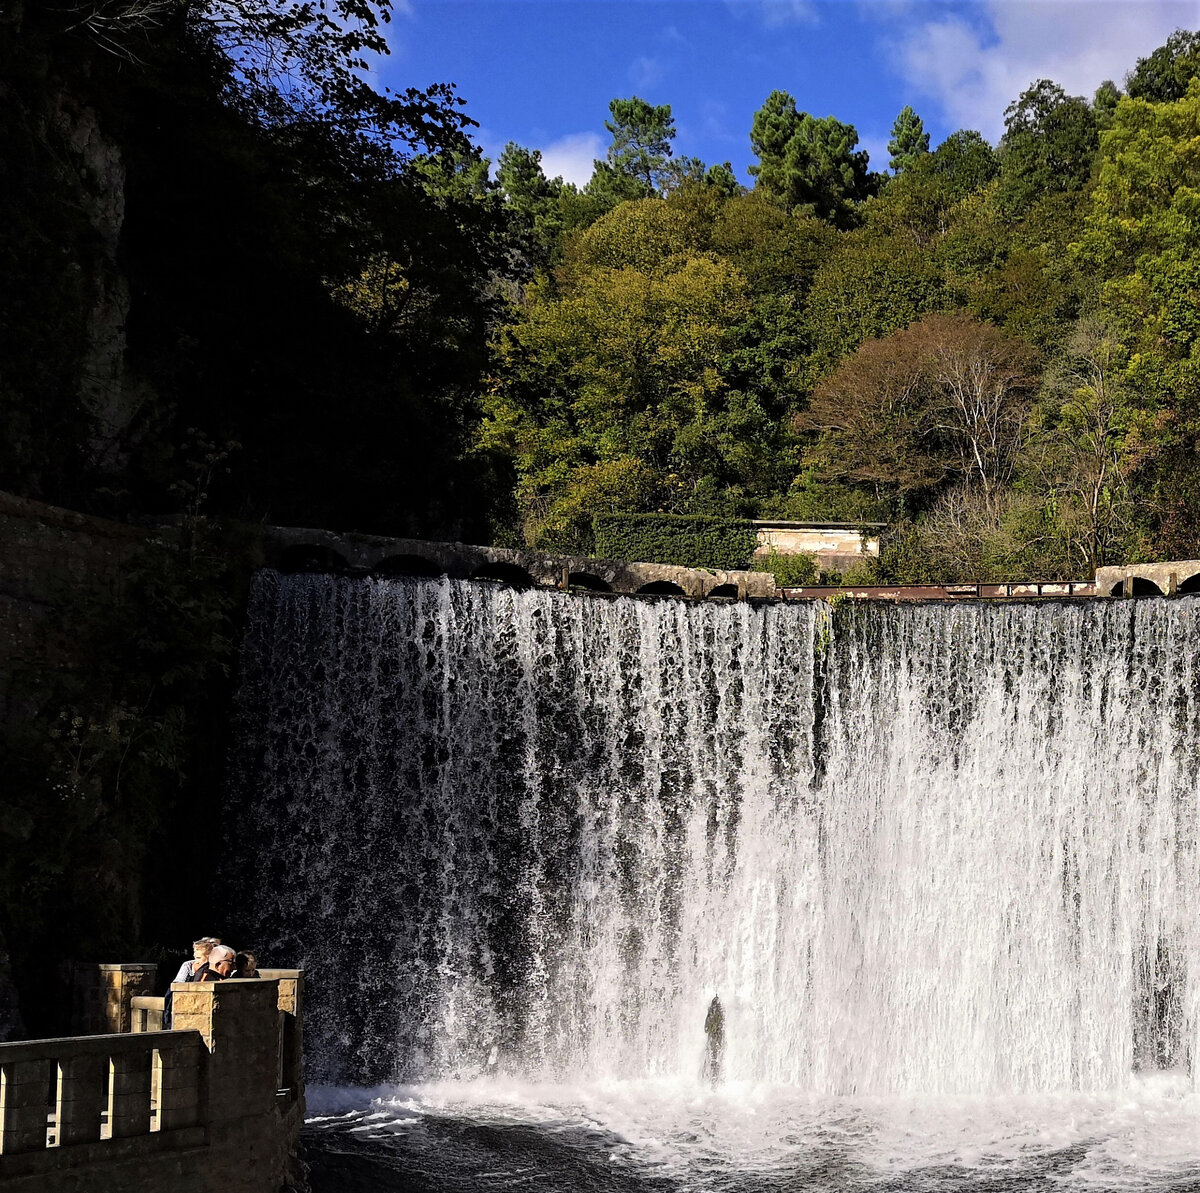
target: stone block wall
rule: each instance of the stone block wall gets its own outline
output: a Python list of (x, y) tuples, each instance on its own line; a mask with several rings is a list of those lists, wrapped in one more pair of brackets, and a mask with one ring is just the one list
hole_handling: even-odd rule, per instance
[(46, 615), (74, 588), (111, 593), (118, 583), (121, 567), (144, 540), (146, 532), (138, 528), (84, 515), (0, 492), (0, 733), (13, 715), (12, 702), (20, 699), (17, 680), (23, 668), (70, 665), (70, 642), (49, 640), (44, 632)]
[[(302, 1083), (281, 1087), (279, 1077), (289, 1066), (280, 1049), (302, 998), (303, 976), (297, 971), (274, 971), (279, 977), (174, 986), (174, 1030), (105, 1035), (0, 1045), (0, 1189), (7, 1193), (276, 1193), (304, 1188), (303, 1166), (296, 1156), (305, 1103)], [(298, 1023), (289, 1037), (299, 1042)]]
[(71, 1028), (80, 1035), (107, 1033), (129, 1033), (132, 1029), (132, 1000), (136, 997), (152, 995), (156, 984), (157, 966), (152, 964), (101, 964), (73, 963), (71, 969), (72, 1007)]

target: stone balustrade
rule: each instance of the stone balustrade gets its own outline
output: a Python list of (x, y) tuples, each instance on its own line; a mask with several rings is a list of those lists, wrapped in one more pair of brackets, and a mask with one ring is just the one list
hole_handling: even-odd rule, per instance
[(300, 971), (270, 970), (261, 979), (173, 984), (173, 1030), (154, 1030), (155, 1016), (161, 1024), (162, 1000), (139, 994), (129, 999), (131, 1032), (0, 1044), (0, 1189), (7, 1193), (101, 1193), (135, 1188), (146, 1193), (275, 1193), (294, 1184), (297, 1138), (303, 1115), (301, 1015), (304, 977)]
[(162, 1030), (165, 1010), (165, 1001), (164, 997), (136, 996), (131, 1000), (130, 1021), (130, 1031), (137, 1033)]

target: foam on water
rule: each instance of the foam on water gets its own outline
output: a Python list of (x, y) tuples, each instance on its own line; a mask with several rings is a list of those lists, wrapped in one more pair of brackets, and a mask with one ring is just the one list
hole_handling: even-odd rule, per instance
[[(1070, 1094), (1037, 1129), (1084, 1134), (1125, 1102), (1088, 1103), (1083, 1092), (1131, 1089), (1137, 1073), (1189, 1068), (1200, 987), (1200, 877), (1196, 858), (1198, 603), (1193, 598), (1059, 605), (865, 607), (697, 605), (676, 601), (602, 600), (460, 582), (353, 580), (263, 573), (252, 597), (239, 706), (239, 752), (231, 804), (237, 850), (230, 897), (251, 919), (260, 954), (310, 972), (306, 1043), (317, 1077), (360, 1083), (495, 1077), (563, 1089), (619, 1090), (639, 1108), (687, 1106), (704, 1058), (704, 1012), (715, 993), (725, 1007), (728, 1113), (712, 1128), (714, 1140), (768, 1089), (770, 1109), (734, 1134), (748, 1148), (755, 1128), (833, 1131), (838, 1096), (872, 1121), (870, 1156), (898, 1147), (899, 1111), (871, 1111), (871, 1098)], [(1195, 1114), (1187, 1097), (1150, 1099), (1170, 1121)], [(1141, 1138), (1132, 1124), (1112, 1131), (1112, 1165)], [(937, 1138), (954, 1156), (957, 1110)], [(625, 1124), (635, 1133), (658, 1120), (641, 1109)]]
[[(1194, 1189), (1200, 1181), (1200, 1141), (1197, 1137), (1197, 1103), (1188, 1083), (1176, 1076), (1137, 1081), (1123, 1096), (1078, 1094), (923, 1098), (834, 1098), (783, 1087), (731, 1084), (718, 1090), (663, 1081), (611, 1082), (582, 1087), (485, 1080), (369, 1089), (316, 1088), (309, 1135), (318, 1149), (348, 1135), (402, 1158), (407, 1172), (472, 1175), (485, 1187), (558, 1188), (565, 1176), (603, 1187), (603, 1176), (622, 1175), (621, 1187), (635, 1189), (664, 1184), (679, 1190), (845, 1189), (850, 1190), (961, 1188), (1118, 1191)], [(489, 1130), (486, 1146), (457, 1133), (461, 1123)], [(528, 1130), (557, 1145), (531, 1149), (516, 1142)]]

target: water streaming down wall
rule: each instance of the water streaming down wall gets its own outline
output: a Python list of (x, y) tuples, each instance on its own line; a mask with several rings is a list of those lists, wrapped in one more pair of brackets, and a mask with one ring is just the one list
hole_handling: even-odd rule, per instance
[(1197, 801), (1200, 604), (1192, 598), (1065, 605), (761, 606), (588, 598), (440, 580), (355, 580), (262, 573), (253, 592), (239, 703), (240, 735), (231, 800), (236, 855), (230, 897), (256, 925), (261, 953), (313, 974), (307, 1046), (322, 1078), (363, 1082), (478, 1073), (488, 1066), (536, 1078), (700, 1077), (706, 1007), (717, 992), (726, 1011), (725, 1077), (791, 1083), (827, 1093), (1005, 1091), (1120, 1087), (1135, 1068), (1188, 1064), (1200, 970)]

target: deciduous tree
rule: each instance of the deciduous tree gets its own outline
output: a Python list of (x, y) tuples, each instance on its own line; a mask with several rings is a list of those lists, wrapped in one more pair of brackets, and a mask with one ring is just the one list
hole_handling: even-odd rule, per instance
[(824, 432), (816, 454), (831, 475), (890, 487), (900, 492), (927, 490), (954, 476), (978, 488), (989, 499), (1012, 478), (1015, 464), (1029, 434), (1028, 417), (1037, 380), (1035, 352), (1029, 345), (963, 315), (932, 315), (891, 336), (865, 343), (816, 389), (809, 409), (797, 418), (798, 430)]
[(1180, 29), (1174, 32), (1163, 45), (1146, 57), (1140, 59), (1126, 78), (1126, 89), (1130, 97), (1156, 102), (1168, 102), (1182, 99), (1187, 93), (1191, 81), (1200, 74), (1200, 32)]
[(999, 201), (1009, 214), (1021, 214), (1046, 193), (1079, 191), (1089, 180), (1099, 144), (1095, 114), (1083, 98), (1068, 96), (1058, 84), (1043, 78), (1032, 85), (1005, 110), (1006, 131), (1002, 141)]

